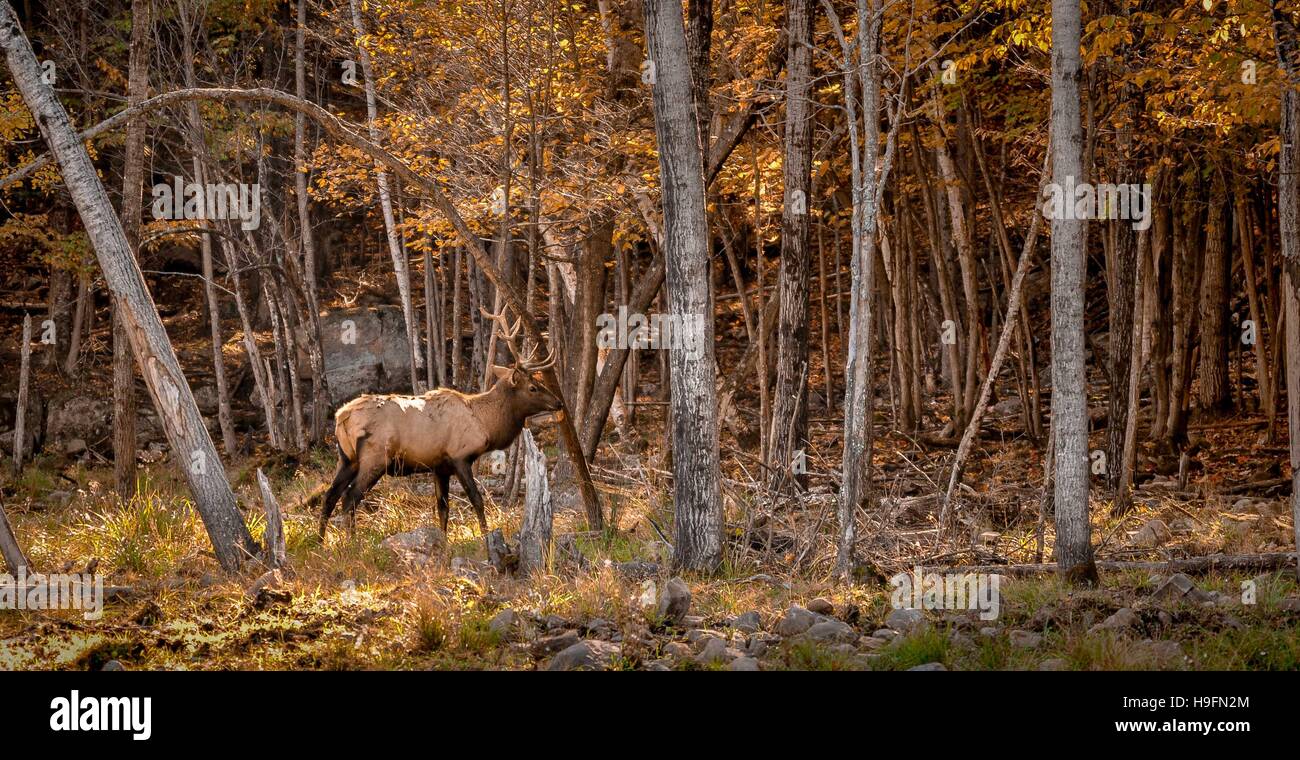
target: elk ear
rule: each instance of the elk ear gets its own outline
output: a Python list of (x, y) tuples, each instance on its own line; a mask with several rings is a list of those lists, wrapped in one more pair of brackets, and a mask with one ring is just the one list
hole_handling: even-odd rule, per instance
[(494, 376), (500, 380), (510, 379), (515, 370), (512, 368), (495, 365), (491, 365), (491, 371)]

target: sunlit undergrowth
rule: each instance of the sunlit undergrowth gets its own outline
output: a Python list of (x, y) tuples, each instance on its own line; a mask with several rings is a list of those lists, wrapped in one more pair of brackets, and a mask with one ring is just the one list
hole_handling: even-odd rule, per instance
[[(885, 624), (893, 588), (879, 579), (836, 585), (825, 573), (796, 568), (787, 554), (766, 562), (733, 550), (718, 577), (689, 579), (692, 619), (677, 627), (662, 627), (636, 605), (641, 581), (619, 574), (616, 563), (663, 561), (661, 530), (671, 535), (671, 515), (661, 500), (621, 491), (619, 529), (587, 533), (580, 513), (557, 514), (555, 534), (574, 534), (572, 544), (585, 560), (582, 569), (559, 547), (551, 573), (523, 579), (500, 578), (480, 564), (486, 554), (471, 511), (456, 491), (445, 557), (415, 569), (381, 544), (390, 535), (437, 522), (430, 484), (418, 478), (385, 481), (372, 493), (351, 538), (334, 526), (322, 544), (317, 535), (317, 515), (298, 501), (332, 474), (328, 456), (316, 453), (300, 465), (274, 470), (274, 485), (284, 507), (290, 568), (278, 586), (284, 596), (262, 599), (249, 591), (265, 569), (254, 563), (238, 577), (223, 574), (211, 555), (206, 533), (181, 481), (164, 465), (142, 468), (137, 496), (124, 503), (108, 493), (108, 470), (78, 468), (58, 475), (30, 465), (5, 502), (21, 542), (37, 569), (79, 572), (93, 561), (109, 586), (131, 587), (127, 597), (109, 603), (102, 620), (84, 620), (79, 612), (0, 611), (0, 668), (96, 669), (113, 659), (132, 669), (531, 669), (545, 666), (548, 658), (529, 652), (530, 641), (552, 629), (616, 631), (624, 646), (610, 668), (636, 668), (663, 656), (668, 643), (685, 641), (688, 628), (723, 630), (731, 617), (755, 610), (769, 632), (789, 606), (824, 597), (864, 640)], [(1052, 577), (1003, 580), (998, 620), (985, 622), (968, 613), (930, 613), (927, 627), (869, 647), (826, 644), (796, 637), (773, 645), (761, 658), (762, 669), (897, 670), (938, 663), (949, 669), (1300, 669), (1296, 580), (1290, 572), (1260, 575), (1255, 605), (1200, 606), (1186, 602), (1157, 609), (1146, 602), (1158, 580), (1143, 572), (1106, 573), (1101, 589), (1076, 590)], [(250, 532), (260, 539), (265, 523), (249, 467), (231, 474)], [(1197, 578), (1198, 587), (1233, 598), (1251, 574), (1231, 573)], [(488, 521), (512, 536), (519, 528), (520, 510), (489, 501)], [(1122, 632), (1089, 630), (1124, 606), (1138, 610), (1139, 624)], [(509, 608), (528, 620), (529, 633), (493, 628), (494, 618)], [(684, 659), (677, 669), (720, 669), (718, 664)], [(1040, 637), (1033, 647), (1010, 635), (1025, 630)], [(453, 558), (468, 558), (459, 571)]]

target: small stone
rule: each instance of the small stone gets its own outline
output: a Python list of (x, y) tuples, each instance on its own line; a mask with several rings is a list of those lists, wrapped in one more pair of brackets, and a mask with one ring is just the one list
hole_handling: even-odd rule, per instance
[(648, 671), (669, 671), (673, 670), (671, 663), (665, 660), (659, 659), (661, 660), (653, 660), (646, 664), (645, 669)]
[(823, 597), (819, 597), (814, 599), (807, 605), (807, 609), (815, 614), (828, 616), (834, 614), (834, 605), (828, 600)]
[(720, 632), (709, 629), (693, 629), (687, 632), (686, 637), (687, 641), (695, 651), (701, 651), (710, 640), (715, 639), (721, 640), (723, 636)]
[(126, 670), (123, 664), (119, 661), (114, 659), (108, 661), (101, 667), (101, 671), (124, 671)]
[(988, 626), (980, 628), (979, 633), (983, 636), (991, 638), (997, 637), (1001, 632), (1000, 628), (993, 626)]
[[(403, 562), (416, 566), (424, 566), (432, 556), (440, 555), (447, 545), (446, 535), (436, 526), (425, 526), (408, 532), (398, 533), (385, 538), (379, 545), (392, 552)], [(458, 563), (453, 559), (453, 569), (467, 570), (468, 566), (464, 562)], [(473, 579), (477, 580), (477, 572), (473, 572)], [(470, 577), (468, 572), (461, 577)], [(461, 560), (466, 558), (455, 558)]]
[(1183, 598), (1196, 589), (1195, 585), (1187, 575), (1178, 572), (1167, 579), (1151, 594), (1151, 599), (1157, 601), (1172, 601)]
[(586, 623), (583, 628), (587, 636), (598, 639), (608, 640), (619, 632), (618, 626), (610, 620), (599, 618), (593, 618)]
[(737, 630), (747, 634), (755, 633), (761, 629), (761, 617), (757, 611), (749, 611), (735, 617), (731, 622), (731, 626)]
[(708, 640), (704, 647), (696, 657), (696, 662), (701, 665), (708, 665), (716, 663), (729, 663), (741, 654), (726, 646), (725, 642), (717, 637)]
[(511, 609), (505, 609), (495, 615), (489, 623), (489, 631), (497, 634), (504, 639), (509, 639), (515, 632), (520, 624), (521, 619), (517, 612)]
[(1020, 630), (1012, 630), (1009, 634), (1010, 643), (1015, 647), (1021, 649), (1035, 649), (1042, 643), (1042, 635), (1037, 633)]
[(1061, 658), (1049, 658), (1042, 661), (1038, 667), (1038, 671), (1063, 671), (1068, 669), (1068, 665), (1067, 661)]
[(1131, 542), (1133, 546), (1144, 548), (1154, 548), (1168, 542), (1172, 537), (1172, 532), (1163, 520), (1154, 517), (1141, 527), (1133, 536)]
[(1089, 634), (1107, 630), (1116, 631), (1120, 631), (1133, 627), (1138, 621), (1138, 617), (1132, 609), (1126, 607), (1122, 608), (1102, 622), (1094, 625), (1089, 630)]
[(798, 605), (792, 605), (777, 624), (775, 630), (781, 636), (793, 636), (803, 633), (819, 621), (816, 614)]
[(885, 621), (885, 626), (898, 632), (906, 633), (926, 625), (926, 620), (924, 612), (918, 609), (906, 608), (899, 608), (890, 612)]
[(885, 639), (872, 636), (863, 636), (858, 641), (858, 648), (869, 651), (873, 651), (887, 646), (889, 642)]
[(621, 656), (621, 648), (616, 644), (595, 640), (579, 642), (562, 650), (553, 657), (547, 668), (548, 671), (583, 670), (607, 670), (612, 666), (615, 659)]
[(847, 624), (836, 620), (826, 620), (815, 624), (802, 634), (810, 639), (822, 642), (848, 643), (856, 641), (857, 635), (853, 628)]
[(85, 440), (80, 438), (72, 438), (65, 443), (64, 450), (67, 455), (74, 456), (82, 453), (87, 450), (87, 445)]
[(899, 632), (889, 628), (882, 628), (884, 629), (879, 629), (873, 632), (872, 637), (881, 638), (887, 641), (892, 641), (899, 636)]
[(759, 661), (756, 658), (748, 656), (742, 656), (733, 660), (726, 666), (726, 670), (733, 671), (760, 671)]
[(909, 671), (947, 671), (947, 668), (941, 662), (931, 662), (912, 667), (907, 669)]
[(540, 659), (578, 644), (581, 640), (577, 631), (569, 630), (560, 633), (540, 638), (533, 642), (530, 648), (531, 654), (536, 658)]
[(665, 582), (648, 579), (643, 582), (638, 600), (641, 608), (663, 624), (674, 625), (682, 624), (689, 611), (691, 603), (691, 593), (686, 583), (680, 577), (675, 577)]
[(663, 655), (675, 661), (683, 660), (692, 656), (693, 652), (690, 646), (681, 642), (670, 642), (663, 647)]
[(780, 642), (780, 637), (772, 634), (768, 634), (760, 632), (750, 636), (747, 643), (745, 650), (748, 655), (754, 657), (762, 657), (768, 650), (772, 646)]

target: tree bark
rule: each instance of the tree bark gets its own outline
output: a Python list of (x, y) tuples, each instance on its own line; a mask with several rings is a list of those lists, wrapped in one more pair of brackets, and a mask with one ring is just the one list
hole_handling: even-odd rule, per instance
[(773, 398), (767, 450), (771, 488), (778, 492), (785, 490), (794, 482), (801, 485), (805, 479), (795, 472), (795, 453), (808, 447), (807, 384), (809, 373), (809, 331), (808, 327), (809, 283), (811, 267), (809, 248), (809, 219), (811, 202), (812, 124), (812, 103), (811, 99), (813, 10), (811, 0), (791, 0), (787, 4), (787, 47), (786, 112), (784, 143), (784, 192), (779, 279), (780, 315), (777, 334), (777, 375)]
[(670, 351), (675, 515), (674, 565), (680, 569), (713, 572), (721, 565), (723, 517), (720, 490), (719, 447), (714, 379), (713, 316), (703, 157), (692, 92), (692, 81), (681, 4), (675, 0), (644, 0), (645, 25), (649, 60), (655, 64), (653, 102), (661, 178), (668, 305), (673, 315), (700, 321), (689, 329), (701, 329), (699, 357), (684, 350)]
[[(1093, 564), (1088, 505), (1088, 425), (1084, 327), (1086, 220), (1077, 219), (1053, 219), (1051, 245), (1052, 351), (1052, 425), (1055, 442), (1054, 502), (1056, 527), (1056, 560), (1064, 574)], [(1080, 36), (1081, 28), (1079, 0), (1052, 0), (1052, 83), (1051, 140), (1053, 148), (1053, 179), (1058, 185), (1071, 186), (1084, 181), (1083, 152), (1079, 91), (1081, 72)]]

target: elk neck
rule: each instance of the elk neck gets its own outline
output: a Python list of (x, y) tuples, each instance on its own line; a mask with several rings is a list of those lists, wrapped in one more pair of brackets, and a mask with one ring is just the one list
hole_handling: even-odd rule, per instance
[(488, 433), (489, 439), (489, 450), (502, 449), (509, 445), (522, 430), (525, 419), (518, 406), (519, 400), (512, 394), (508, 392), (508, 382), (498, 381), (490, 390), (472, 397), (472, 405), (475, 415)]

